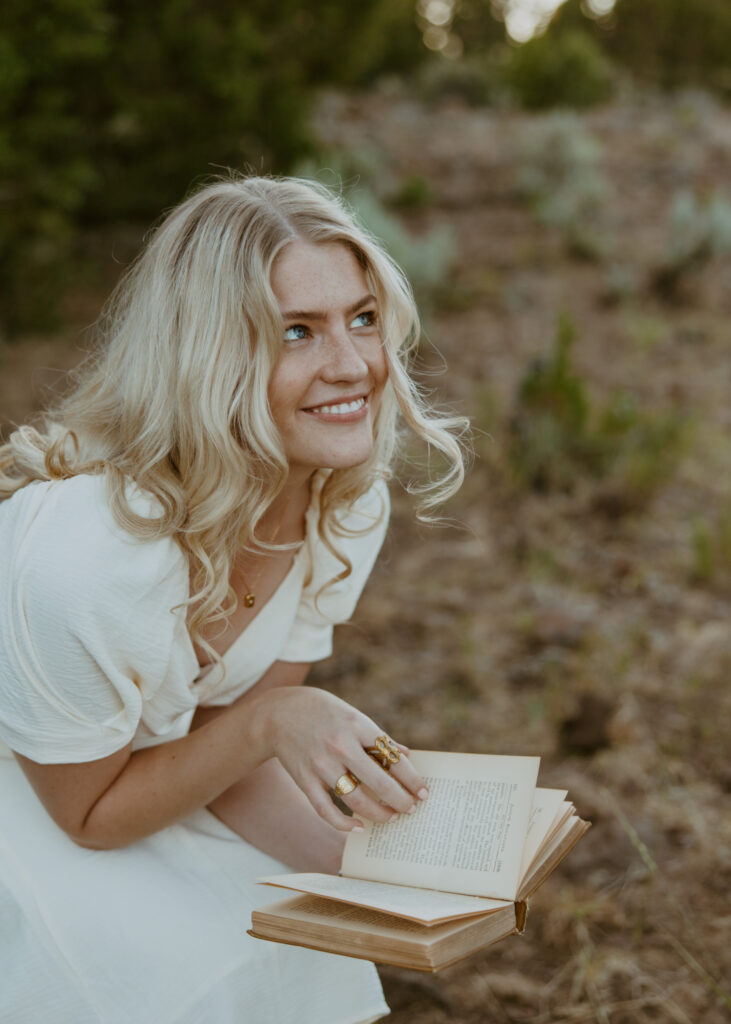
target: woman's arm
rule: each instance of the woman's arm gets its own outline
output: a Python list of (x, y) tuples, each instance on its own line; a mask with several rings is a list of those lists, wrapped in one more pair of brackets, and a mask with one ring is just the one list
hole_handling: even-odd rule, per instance
[(16, 754), (21, 767), (53, 820), (79, 845), (99, 849), (120, 847), (166, 827), (212, 801), (235, 781), (252, 771), (273, 755), (265, 723), (267, 694), (244, 705), (233, 705), (223, 714), (185, 737), (133, 752), (130, 744), (108, 757), (82, 764), (40, 764)]
[(304, 794), (316, 813), (337, 831), (348, 831), (361, 823), (338, 810), (329, 798), (329, 789), (345, 770), (353, 771), (373, 792), (373, 797), (359, 787), (346, 800), (356, 814), (384, 822), (397, 812), (408, 812), (424, 784), (405, 757), (388, 775), (365, 754), (363, 747), (372, 744), (381, 730), (373, 721), (333, 695), (317, 689), (298, 686), (308, 667), (278, 662), (255, 689), (183, 738), (133, 752), (130, 745), (106, 758), (83, 764), (42, 765), (16, 754), (25, 773), (52, 818), (77, 844), (98, 850), (124, 846), (169, 825), (213, 801), (235, 783), (275, 756)]
[(277, 759), (271, 759), (231, 786), (209, 805), (209, 809), (230, 828), (252, 845), (289, 866), (292, 870), (335, 874), (340, 869), (345, 833), (326, 822), (317, 814), (303, 793), (296, 785)]
[[(209, 809), (231, 829), (257, 848), (283, 862), (295, 870), (337, 873), (340, 867), (345, 835), (320, 817), (277, 759), (273, 758), (233, 784), (209, 805)], [(257, 684), (239, 699), (244, 701), (275, 686), (301, 684), (312, 666), (308, 663), (297, 664), (276, 662)], [(196, 729), (226, 711), (222, 705), (197, 708), (191, 728)]]

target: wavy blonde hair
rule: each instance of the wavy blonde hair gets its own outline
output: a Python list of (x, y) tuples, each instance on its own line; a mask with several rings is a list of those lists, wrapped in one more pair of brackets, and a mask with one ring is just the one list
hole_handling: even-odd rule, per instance
[[(336, 554), (334, 536), (345, 533), (335, 517), (370, 488), (377, 477), (388, 477), (399, 448), (399, 418), (443, 458), (445, 469), (440, 479), (418, 487), (421, 518), (460, 487), (464, 474), (461, 438), (467, 427), (465, 419), (431, 412), (407, 371), (408, 358), (419, 339), (419, 320), (410, 288), (403, 274), (374, 238), (358, 225), (340, 197), (319, 185), (298, 179), (255, 176), (213, 181), (187, 198), (160, 223), (142, 253), (121, 279), (101, 317), (99, 347), (76, 375), (76, 388), (34, 427), (20, 427), (0, 449), (0, 502), (34, 480), (58, 480), (81, 474), (104, 474), (112, 512), (119, 525), (141, 539), (173, 535), (188, 560), (192, 579), (190, 635), (215, 655), (199, 634), (205, 623), (228, 617), (237, 604), (228, 583), (234, 556), (245, 545), (263, 546), (254, 539), (254, 526), (285, 483), (289, 467), (267, 403), (268, 382), (282, 346), (283, 324), (270, 281), (274, 261), (285, 245), (297, 238), (314, 243), (341, 243), (354, 253), (378, 302), (380, 331), (390, 374), (376, 415), (373, 454), (364, 465), (330, 472), (322, 488), (319, 533)], [(133, 512), (128, 495), (129, 480), (157, 499), (159, 514), (148, 519)]]

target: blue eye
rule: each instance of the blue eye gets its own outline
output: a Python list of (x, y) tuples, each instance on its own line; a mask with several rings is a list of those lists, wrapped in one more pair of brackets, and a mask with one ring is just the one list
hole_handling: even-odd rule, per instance
[(284, 341), (295, 341), (304, 340), (309, 334), (309, 329), (303, 325), (293, 325), (285, 330), (284, 335)]
[(376, 313), (373, 311), (367, 311), (357, 315), (350, 326), (361, 327), (371, 327), (375, 325), (376, 321)]

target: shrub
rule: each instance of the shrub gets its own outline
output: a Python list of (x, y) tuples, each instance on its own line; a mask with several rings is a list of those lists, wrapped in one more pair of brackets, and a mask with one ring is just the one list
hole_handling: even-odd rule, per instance
[(443, 57), (434, 59), (424, 66), (417, 79), (416, 86), (419, 96), (429, 103), (435, 103), (445, 99), (459, 99), (471, 106), (478, 107), (491, 103), (499, 93), (500, 85), (495, 68), (481, 56), (477, 59), (464, 58), (460, 60), (452, 60)]
[(510, 454), (513, 466), (520, 480), (536, 491), (569, 490), (573, 486), (576, 464), (585, 459), (589, 405), (585, 384), (572, 370), (570, 355), (576, 332), (573, 321), (563, 314), (559, 319), (553, 350), (547, 358), (535, 360), (528, 365), (519, 382), (511, 425), (511, 441)]
[(558, 106), (581, 108), (593, 106), (608, 99), (612, 91), (612, 71), (608, 60), (592, 37), (583, 30), (571, 30), (556, 37), (549, 33), (535, 38), (514, 49), (504, 71), (505, 80), (518, 103), (527, 109), (544, 109)]
[(516, 184), (519, 193), (530, 202), (541, 221), (561, 229), (570, 251), (578, 255), (593, 257), (603, 254), (607, 246), (601, 220), (606, 201), (610, 194), (609, 184), (601, 169), (602, 147), (593, 136), (582, 127), (576, 115), (566, 112), (556, 112), (524, 130), (518, 139)]
[(724, 574), (731, 572), (731, 505), (728, 505), (721, 513), (716, 523), (710, 523), (704, 518), (696, 519), (692, 526), (692, 560), (690, 570), (691, 581), (701, 584), (711, 584)]
[(653, 283), (656, 290), (666, 299), (678, 299), (681, 295), (683, 283), (713, 260), (731, 252), (731, 203), (723, 196), (715, 193), (704, 202), (699, 202), (694, 192), (684, 190), (676, 193), (672, 198), (667, 216), (667, 233), (666, 256), (653, 275)]
[(407, 211), (423, 209), (432, 205), (434, 200), (434, 191), (431, 182), (426, 178), (420, 175), (411, 175), (402, 182), (395, 191), (391, 199), (392, 204), (397, 208)]
[(625, 391), (615, 392), (604, 406), (592, 406), (586, 384), (574, 371), (571, 364), (571, 349), (575, 339), (575, 327), (570, 317), (560, 317), (553, 349), (547, 358), (535, 361), (527, 367), (518, 385), (511, 422), (509, 454), (512, 467), (518, 481), (536, 491), (572, 491), (583, 477), (593, 481), (596, 508), (612, 514), (621, 514), (645, 504), (656, 490), (673, 472), (683, 448), (686, 434), (685, 423), (676, 412), (645, 411), (633, 396)]

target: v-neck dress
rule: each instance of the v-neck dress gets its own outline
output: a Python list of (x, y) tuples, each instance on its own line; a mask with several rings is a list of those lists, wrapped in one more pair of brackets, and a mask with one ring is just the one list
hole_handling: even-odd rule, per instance
[[(104, 479), (92, 476), (29, 485), (0, 505), (0, 1023), (48, 1022), (71, 1024), (366, 1024), (388, 1014), (375, 969), (365, 962), (257, 940), (246, 935), (252, 909), (269, 901), (255, 879), (287, 868), (236, 835), (205, 809), (143, 840), (119, 850), (96, 851), (79, 848), (50, 820), (9, 751), (14, 750), (41, 763), (91, 762), (132, 743), (135, 750), (186, 735), (198, 705), (227, 705), (251, 687), (276, 660), (310, 662), (330, 655), (333, 626), (349, 619), (382, 543), (389, 515), (386, 485), (377, 483), (340, 522), (347, 533), (337, 544), (353, 566), (348, 578), (322, 590), (343, 568), (316, 533), (323, 474), (314, 479), (305, 540), (282, 583), (224, 655), (223, 665), (200, 670), (185, 624), (188, 570), (179, 548), (169, 537), (142, 542), (119, 528), (108, 509)], [(138, 514), (152, 515), (149, 498), (135, 491), (131, 501)]]

